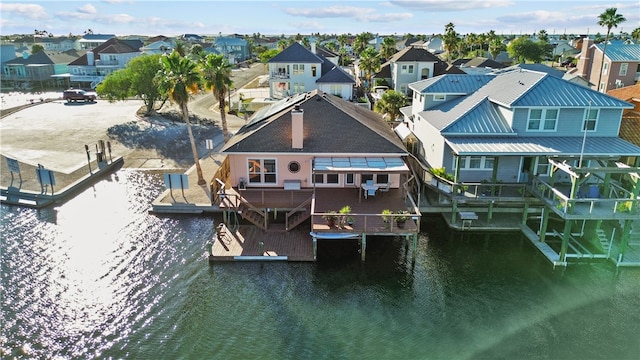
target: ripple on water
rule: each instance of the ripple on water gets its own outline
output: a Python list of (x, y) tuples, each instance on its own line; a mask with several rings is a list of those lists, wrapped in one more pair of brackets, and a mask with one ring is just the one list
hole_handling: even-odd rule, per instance
[(147, 214), (151, 202), (163, 190), (160, 174), (121, 170), (61, 206), (42, 210), (2, 207), (1, 279), (2, 303), (0, 342), (2, 357), (45, 358), (147, 358), (159, 359), (220, 357), (277, 359), (290, 358), (338, 359), (367, 358), (523, 358), (578, 355), (587, 358), (603, 352), (622, 359), (640, 351), (626, 340), (640, 332), (636, 314), (640, 295), (637, 270), (617, 273), (603, 264), (571, 267), (564, 273), (550, 271), (550, 266), (525, 242), (512, 235), (450, 235), (439, 221), (427, 221), (415, 257), (401, 240), (368, 239), (367, 262), (361, 264), (357, 254), (347, 259), (314, 263), (220, 264), (210, 268), (206, 259), (206, 245), (213, 235), (213, 219), (203, 216), (160, 217)]

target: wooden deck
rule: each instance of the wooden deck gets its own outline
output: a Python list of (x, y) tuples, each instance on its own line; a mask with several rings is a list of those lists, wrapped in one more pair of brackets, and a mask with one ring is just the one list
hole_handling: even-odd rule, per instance
[(280, 231), (275, 230), (263, 231), (252, 225), (241, 225), (238, 230), (234, 232), (227, 229), (218, 239), (213, 239), (209, 260), (213, 262), (250, 260), (259, 261), (279, 260), (288, 261), (314, 261), (313, 248), (313, 242), (308, 230), (301, 228), (286, 232), (284, 228)]
[[(384, 208), (393, 211), (413, 209), (400, 189), (392, 189), (388, 192), (380, 192), (365, 199), (357, 187), (348, 189), (316, 189), (314, 200), (308, 207), (314, 206), (309, 219), (289, 231), (284, 230), (286, 225), (270, 220), (266, 231), (254, 225), (240, 225), (236, 232), (225, 228), (217, 238), (212, 240), (211, 250), (209, 258), (211, 262), (228, 261), (315, 261), (314, 246), (314, 238), (326, 238), (328, 234), (352, 234), (359, 238), (363, 235), (394, 236), (417, 236), (419, 229), (419, 213), (415, 216), (417, 220), (409, 219), (401, 227), (394, 221), (384, 221), (381, 215)], [(237, 192), (251, 205), (268, 213), (270, 219), (281, 216), (288, 211), (296, 208), (314, 196), (313, 189), (292, 190), (274, 189), (248, 189)], [(351, 225), (347, 224), (347, 216), (342, 216), (340, 221), (330, 227), (322, 215), (330, 210), (337, 211), (346, 205), (351, 206), (351, 212), (348, 216), (354, 220)], [(226, 198), (232, 200), (226, 204), (234, 204), (236, 189), (226, 191)]]
[[(411, 219), (406, 222), (403, 227), (399, 227), (394, 221), (384, 222), (381, 214), (384, 209), (388, 209), (394, 212), (400, 210), (412, 210), (410, 201), (406, 200), (403, 191), (399, 189), (391, 189), (387, 192), (379, 192), (374, 196), (369, 196), (365, 199), (359, 188), (318, 188), (315, 192), (315, 206), (311, 218), (311, 231), (319, 233), (365, 233), (369, 235), (403, 235), (414, 234), (419, 231), (418, 223)], [(313, 195), (313, 189), (290, 190), (276, 189), (245, 189), (237, 192), (245, 199), (258, 209), (268, 209), (272, 212), (284, 212), (295, 208)], [(339, 222), (331, 228), (321, 215), (330, 211), (338, 211), (345, 205), (351, 206), (350, 216), (354, 221), (353, 225), (348, 225)], [(420, 214), (415, 214), (417, 218)]]

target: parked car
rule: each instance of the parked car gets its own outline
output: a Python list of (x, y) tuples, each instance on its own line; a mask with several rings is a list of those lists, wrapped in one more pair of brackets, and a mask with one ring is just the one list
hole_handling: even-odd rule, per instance
[(97, 98), (97, 93), (92, 91), (87, 91), (80, 89), (68, 89), (63, 92), (63, 99), (69, 102), (75, 102), (79, 101), (90, 102), (95, 102)]

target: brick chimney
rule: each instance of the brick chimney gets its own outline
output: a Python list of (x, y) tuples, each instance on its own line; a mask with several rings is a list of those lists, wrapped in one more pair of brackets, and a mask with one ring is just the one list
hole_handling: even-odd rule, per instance
[(592, 65), (592, 61), (589, 56), (590, 52), (589, 48), (592, 44), (592, 43), (589, 37), (585, 37), (582, 42), (582, 47), (579, 59), (578, 60), (577, 69), (581, 76), (586, 79), (589, 79), (590, 72)]
[(295, 109), (291, 111), (292, 139), (292, 149), (303, 149), (303, 111), (299, 105), (295, 105)]

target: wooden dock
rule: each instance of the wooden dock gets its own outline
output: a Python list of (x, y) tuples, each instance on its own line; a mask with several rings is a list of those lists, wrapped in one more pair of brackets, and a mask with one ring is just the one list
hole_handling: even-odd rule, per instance
[(266, 232), (252, 225), (240, 225), (237, 230), (233, 231), (225, 226), (216, 239), (212, 239), (212, 244), (209, 258), (210, 262), (233, 261), (314, 261), (313, 250), (313, 242), (308, 229), (296, 229), (286, 232), (283, 225), (281, 230), (275, 225)]

